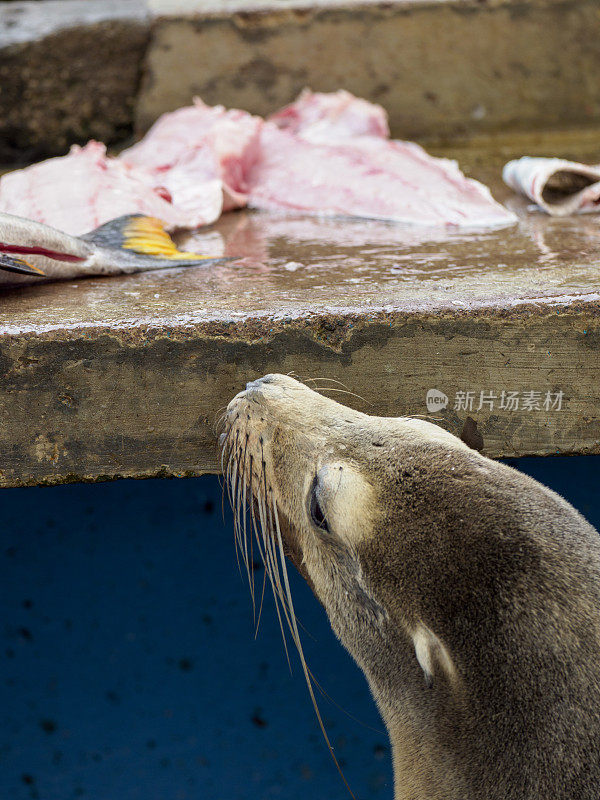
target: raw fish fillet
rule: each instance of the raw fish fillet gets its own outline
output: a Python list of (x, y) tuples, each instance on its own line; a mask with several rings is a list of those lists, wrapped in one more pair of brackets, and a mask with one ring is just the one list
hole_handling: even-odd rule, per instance
[(479, 182), (465, 178), (454, 161), (430, 157), (420, 146), (413, 143), (387, 140), (374, 136), (358, 136), (350, 139), (332, 138), (325, 141), (303, 140), (267, 121), (261, 132), (261, 157), (251, 171), (249, 205), (258, 209), (371, 218), (424, 226), (452, 226), (466, 228), (499, 227), (514, 224), (516, 216), (494, 201), (488, 189)]
[(219, 181), (191, 206), (179, 208), (171, 202), (168, 191), (151, 173), (140, 167), (132, 167), (117, 159), (107, 157), (105, 145), (92, 141), (82, 148), (75, 145), (67, 156), (50, 159), (20, 170), (5, 174), (0, 180), (0, 211), (41, 222), (73, 235), (81, 235), (116, 217), (132, 214), (142, 214), (163, 220), (169, 229), (192, 228), (214, 221), (220, 215), (222, 202), (221, 186)]
[(141, 141), (119, 155), (122, 161), (133, 166), (141, 166), (154, 172), (170, 193), (175, 204), (192, 211), (195, 202), (201, 203), (208, 186), (211, 192), (213, 181), (221, 181), (223, 194), (223, 211), (246, 205), (248, 187), (246, 177), (248, 170), (259, 156), (259, 137), (263, 120), (238, 109), (227, 110), (222, 106), (209, 107), (196, 97), (193, 105), (162, 115)]
[(311, 140), (369, 135), (387, 139), (390, 135), (387, 113), (381, 106), (356, 97), (344, 90), (331, 93), (314, 93), (306, 88), (295, 101), (269, 117), (269, 120), (283, 130)]
[(115, 158), (107, 157), (104, 146), (92, 141), (83, 148), (74, 147), (68, 156), (57, 158), (5, 175), (0, 181), (0, 210), (49, 224), (71, 234), (80, 234), (118, 216), (139, 213), (163, 219), (168, 229), (194, 228), (214, 222), (223, 211), (248, 204), (259, 209), (328, 216), (346, 216), (387, 220), (413, 225), (479, 229), (514, 224), (516, 217), (492, 199), (487, 187), (465, 177), (454, 162), (429, 156), (419, 145), (389, 140), (386, 113), (379, 107), (342, 91), (330, 94), (305, 93), (267, 122), (244, 111), (207, 106), (198, 99), (190, 106), (162, 116), (141, 141)]
[(542, 209), (552, 216), (565, 216), (577, 213), (588, 213), (600, 211), (600, 166), (590, 166), (557, 158), (539, 158), (523, 157), (507, 163), (503, 170), (503, 179), (511, 188), (533, 200)]

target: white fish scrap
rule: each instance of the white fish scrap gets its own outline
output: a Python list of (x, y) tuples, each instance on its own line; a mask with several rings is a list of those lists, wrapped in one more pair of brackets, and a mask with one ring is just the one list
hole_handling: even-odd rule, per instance
[(430, 156), (421, 146), (411, 142), (391, 140), (386, 112), (381, 106), (356, 97), (344, 90), (331, 93), (314, 93), (306, 88), (295, 101), (269, 117), (261, 132), (259, 156), (250, 167), (248, 181), (250, 188), (248, 206), (258, 209), (281, 212), (384, 220), (422, 227), (470, 230), (505, 227), (517, 223), (516, 215), (494, 200), (487, 186), (464, 176), (455, 161)]
[(588, 165), (558, 158), (524, 157), (507, 163), (503, 170), (503, 179), (508, 186), (534, 201), (539, 208), (554, 216), (566, 216), (578, 213), (591, 213), (600, 211), (600, 166)]

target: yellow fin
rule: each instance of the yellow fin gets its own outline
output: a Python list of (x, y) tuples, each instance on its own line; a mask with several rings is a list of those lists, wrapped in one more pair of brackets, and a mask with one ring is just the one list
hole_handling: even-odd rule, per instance
[(156, 218), (144, 216), (138, 216), (130, 218), (124, 226), (122, 232), (123, 239), (122, 246), (138, 253), (165, 259), (182, 260), (187, 259), (196, 261), (208, 257), (189, 252), (179, 251), (170, 236), (166, 233), (164, 223)]

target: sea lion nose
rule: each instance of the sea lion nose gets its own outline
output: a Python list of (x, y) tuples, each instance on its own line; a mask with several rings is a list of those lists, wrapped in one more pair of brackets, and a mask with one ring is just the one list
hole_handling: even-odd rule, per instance
[(268, 374), (251, 382), (247, 382), (246, 387), (246, 391), (249, 391), (253, 389), (260, 389), (263, 385), (273, 383), (274, 381), (274, 375)]

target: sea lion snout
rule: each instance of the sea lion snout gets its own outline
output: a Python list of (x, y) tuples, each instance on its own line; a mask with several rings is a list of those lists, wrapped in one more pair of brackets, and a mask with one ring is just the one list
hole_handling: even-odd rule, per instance
[(263, 386), (267, 384), (272, 384), (276, 382), (278, 377), (283, 377), (276, 374), (268, 374), (264, 376), (253, 381), (247, 382), (246, 386), (246, 390), (259, 389)]
[(265, 401), (271, 396), (276, 396), (281, 393), (285, 385), (285, 376), (281, 376), (274, 374), (268, 374), (262, 377), (246, 383), (245, 390), (238, 395), (258, 402)]
[(316, 539), (320, 540), (319, 548), (328, 550), (334, 543), (339, 547), (352, 547), (371, 528), (372, 488), (356, 465), (353, 455), (352, 438), (359, 432), (360, 422), (366, 416), (342, 406), (286, 375), (270, 374), (248, 382), (245, 389), (233, 398), (227, 409), (224, 433), (220, 439), (228, 462), (237, 464), (236, 468), (251, 480), (252, 492), (261, 491), (265, 498), (276, 504), (280, 515), (291, 522), (283, 534), (287, 545), (298, 550), (305, 562), (314, 548)]

